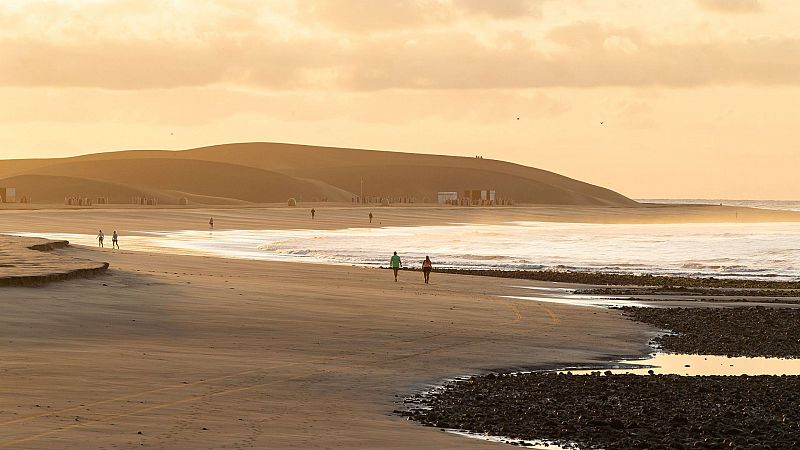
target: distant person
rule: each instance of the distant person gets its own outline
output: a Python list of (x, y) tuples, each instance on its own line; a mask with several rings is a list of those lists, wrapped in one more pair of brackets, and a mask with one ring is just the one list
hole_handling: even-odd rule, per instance
[(118, 238), (118, 234), (115, 229), (112, 234), (112, 249), (116, 247), (118, 249), (119, 249)]
[(432, 270), (432, 263), (429, 257), (430, 256), (426, 256), (425, 259), (422, 264), (422, 268), (424, 277), (424, 280), (425, 284), (429, 284), (429, 282), (430, 274)]
[(104, 246), (104, 234), (102, 230), (99, 230), (97, 238), (98, 238), (99, 247), (103, 248)]
[(209, 221), (209, 225), (212, 230), (214, 227), (214, 221), (212, 216)]
[(400, 257), (398, 256), (396, 250), (390, 260), (390, 265), (392, 269), (394, 274), (394, 279), (396, 283), (398, 280), (398, 272), (400, 268), (402, 265)]
[(312, 221), (315, 217), (315, 212), (316, 212), (314, 208), (312, 208), (311, 211), (310, 210)]
[(369, 223), (371, 224), (373, 220), (373, 215), (371, 211), (369, 214)]

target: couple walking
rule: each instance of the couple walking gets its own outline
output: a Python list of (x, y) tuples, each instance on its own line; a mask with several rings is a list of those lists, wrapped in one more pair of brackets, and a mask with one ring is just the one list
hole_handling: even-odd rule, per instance
[[(97, 238), (98, 238), (98, 246), (102, 248), (104, 247), (104, 241), (105, 235), (103, 231), (99, 230)], [(118, 239), (118, 235), (116, 231), (113, 231), (112, 238), (112, 249), (115, 248), (119, 249)]]
[[(393, 270), (395, 282), (399, 281), (398, 280), (398, 274), (399, 270), (402, 266), (401, 260), (396, 251), (395, 251), (390, 261), (390, 266)], [(422, 263), (422, 268), (424, 279), (425, 284), (429, 284), (429, 280), (432, 269), (432, 263), (428, 255)]]

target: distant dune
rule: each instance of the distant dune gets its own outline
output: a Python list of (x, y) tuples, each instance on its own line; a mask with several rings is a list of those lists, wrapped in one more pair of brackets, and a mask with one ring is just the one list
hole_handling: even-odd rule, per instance
[(518, 203), (595, 206), (635, 206), (636, 202), (616, 192), (543, 170), (506, 162), (488, 159), (269, 143), (245, 143), (213, 146), (181, 151), (127, 151), (95, 154), (69, 158), (0, 161), (0, 186), (16, 186), (19, 194), (31, 197), (35, 203), (61, 203), (66, 195), (106, 196), (114, 203), (127, 203), (133, 195), (157, 196), (161, 204), (176, 204), (183, 196), (200, 205), (285, 202), (289, 197), (307, 201), (323, 199), (348, 202), (357, 195), (363, 178), (365, 195), (398, 197), (403, 196), (434, 202), (438, 191), (463, 191), (469, 189), (494, 189), (499, 197), (511, 199)]

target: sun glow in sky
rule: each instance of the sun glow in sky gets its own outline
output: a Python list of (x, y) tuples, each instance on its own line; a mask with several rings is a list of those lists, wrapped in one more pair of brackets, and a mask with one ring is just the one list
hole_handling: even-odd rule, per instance
[(0, 158), (52, 157), (125, 149), (181, 149), (227, 142), (270, 141), (498, 158), (547, 169), (617, 190), (631, 197), (702, 197), (800, 199), (800, 125), (800, 2), (792, 0), (679, 0), (646, 2), (635, 0), (157, 0), (6, 0), (0, 3)]

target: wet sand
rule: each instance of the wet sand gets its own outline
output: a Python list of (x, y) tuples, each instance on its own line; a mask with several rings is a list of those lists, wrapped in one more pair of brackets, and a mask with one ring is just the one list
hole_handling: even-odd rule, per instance
[[(695, 359), (673, 355), (677, 361), (684, 360), (686, 371), (695, 371), (688, 362), (699, 366), (743, 364), (733, 376), (711, 369), (712, 376), (702, 368), (693, 376), (654, 374), (654, 370), (636, 369), (638, 375), (608, 371), (577, 375), (570, 373), (504, 373), (483, 375), (448, 383), (441, 388), (410, 398), (410, 404), (400, 413), (431, 427), (495, 436), (503, 441), (523, 445), (552, 442), (567, 448), (591, 448), (618, 449), (641, 448), (796, 448), (800, 443), (796, 406), (800, 381), (793, 361), (762, 360), (775, 371), (753, 377), (758, 360), (742, 361), (740, 357), (800, 358), (800, 332), (796, 326), (800, 313), (799, 309), (755, 306), (738, 307), (648, 308), (622, 307), (628, 317), (673, 332), (658, 336), (652, 341), (663, 351), (700, 355)], [(623, 363), (620, 372), (629, 369)]]
[[(800, 222), (800, 212), (702, 205), (643, 205), (636, 207), (580, 207), (554, 206), (476, 207), (446, 207), (435, 205), (397, 205), (389, 207), (326, 203), (304, 203), (294, 208), (276, 204), (247, 207), (185, 207), (140, 207), (129, 205), (110, 205), (79, 209), (53, 205), (46, 206), (36, 205), (3, 211), (4, 221), (0, 222), (0, 233), (21, 232), (96, 233), (98, 229), (115, 229), (124, 235), (143, 230), (163, 231), (208, 229), (209, 218), (213, 216), (216, 229), (256, 230), (261, 229), (338, 229), (357, 227), (444, 225), (454, 223), (493, 224), (524, 221), (624, 224), (648, 223), (773, 222)], [(312, 207), (317, 211), (316, 218), (312, 221), (309, 214)], [(374, 214), (373, 224), (369, 224), (368, 213)], [(0, 205), (0, 210), (14, 205)]]
[(653, 329), (622, 318), (620, 312), (497, 298), (518, 291), (497, 278), (434, 274), (431, 285), (424, 285), (419, 274), (403, 272), (399, 283), (393, 283), (389, 272), (373, 269), (234, 260), (76, 248), (59, 251), (66, 256), (111, 262), (106, 276), (53, 283), (37, 288), (2, 288), (0, 306), (0, 448), (102, 448), (139, 446), (161, 448), (457, 448), (497, 446), (422, 427), (392, 414), (404, 396), (449, 377), (500, 368), (531, 368), (606, 361), (619, 355), (634, 356), (645, 354)]

